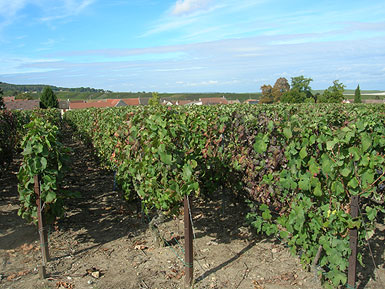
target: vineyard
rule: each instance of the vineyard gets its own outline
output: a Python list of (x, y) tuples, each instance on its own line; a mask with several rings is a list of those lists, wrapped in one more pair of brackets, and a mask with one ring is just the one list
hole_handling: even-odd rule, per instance
[[(366, 247), (368, 242), (374, 236), (377, 221), (383, 224), (385, 179), (385, 106), (381, 105), (308, 105), (246, 106), (158, 107), (144, 107), (82, 110), (66, 112), (63, 122), (55, 112), (13, 115), (2, 112), (0, 132), (2, 136), (1, 153), (2, 170), (8, 166), (15, 151), (22, 149), (23, 160), (18, 175), (21, 206), (18, 214), (28, 221), (37, 222), (36, 199), (34, 192), (34, 175), (40, 175), (41, 200), (45, 205), (43, 210), (48, 223), (54, 223), (57, 216), (62, 218), (67, 201), (78, 195), (61, 188), (65, 182), (65, 158), (69, 153), (60, 142), (65, 127), (72, 132), (80, 139), (98, 156), (99, 166), (114, 175), (114, 185), (128, 204), (135, 203), (140, 204), (139, 210), (148, 216), (150, 226), (165, 218), (178, 218), (185, 196), (189, 196), (195, 203), (209, 204), (213, 199), (230, 200), (248, 205), (239, 213), (257, 233), (275, 238), (290, 249), (291, 253), (299, 258), (304, 267), (315, 271), (325, 287), (336, 288), (347, 285), (348, 262), (351, 251), (349, 244), (349, 230), (358, 230), (358, 247)], [(353, 197), (359, 200), (359, 215), (351, 217), (351, 201)], [(362, 251), (358, 252), (358, 261), (363, 263)]]

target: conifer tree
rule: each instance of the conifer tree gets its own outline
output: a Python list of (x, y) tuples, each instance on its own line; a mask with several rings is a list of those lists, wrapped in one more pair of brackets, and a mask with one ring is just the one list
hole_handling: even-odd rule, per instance
[(358, 85), (355, 91), (354, 99), (354, 103), (362, 103), (361, 94), (359, 85)]
[(40, 98), (40, 107), (43, 108), (57, 108), (58, 106), (58, 100), (55, 94), (52, 89), (48, 86), (46, 86), (43, 90), (43, 91)]
[(0, 90), (0, 109), (5, 109), (5, 106), (3, 98), (3, 91), (1, 87)]
[(152, 96), (149, 100), (149, 105), (154, 105), (152, 106), (160, 105), (160, 97), (157, 92), (153, 92), (152, 95)]

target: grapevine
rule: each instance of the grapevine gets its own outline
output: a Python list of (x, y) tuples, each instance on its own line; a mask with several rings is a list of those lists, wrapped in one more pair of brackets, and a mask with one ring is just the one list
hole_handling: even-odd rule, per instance
[[(66, 118), (74, 126), (85, 141), (92, 145), (106, 167), (117, 171), (117, 178), (128, 199), (136, 195), (150, 208), (156, 208), (171, 213), (176, 213), (184, 195), (201, 193), (203, 197), (211, 193), (218, 184), (230, 186), (233, 193), (248, 199), (253, 210), (247, 216), (250, 223), (258, 232), (277, 236), (286, 242), (294, 254), (300, 253), (302, 263), (306, 266), (310, 265), (321, 245), (323, 250), (318, 263), (324, 272), (325, 286), (337, 287), (346, 283), (347, 260), (350, 253), (348, 232), (349, 228), (358, 228), (360, 244), (372, 235), (378, 212), (384, 211), (381, 205), (384, 200), (383, 187), (385, 180), (383, 169), (385, 162), (385, 105), (323, 105), (309, 104), (302, 105), (247, 106), (243, 105), (163, 108), (165, 107), (149, 107), (106, 109), (94, 109), (67, 113)], [(351, 218), (349, 212), (350, 196), (360, 195), (363, 215), (356, 219)], [(362, 224), (364, 218), (371, 231), (366, 231)]]

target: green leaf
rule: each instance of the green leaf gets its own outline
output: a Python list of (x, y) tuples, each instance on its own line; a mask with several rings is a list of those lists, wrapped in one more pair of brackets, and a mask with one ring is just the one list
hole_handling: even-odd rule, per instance
[(360, 155), (359, 150), (357, 147), (350, 147), (348, 150), (351, 155), (353, 156), (353, 160), (356, 161), (358, 161), (360, 159)]
[(333, 163), (331, 159), (325, 154), (323, 154), (321, 158), (321, 162), (322, 172), (325, 174), (330, 174), (332, 173), (332, 169)]
[(348, 183), (348, 187), (349, 186), (354, 189), (358, 187), (359, 184), (356, 178), (357, 177), (353, 177)]
[(338, 195), (342, 194), (343, 192), (344, 194), (344, 188), (343, 184), (339, 181), (338, 180), (333, 182), (331, 188), (332, 192), (337, 194)]
[(262, 213), (262, 218), (265, 220), (270, 220), (272, 218), (272, 214), (271, 216), (270, 211), (267, 211), (267, 210)]
[(374, 171), (370, 170), (367, 170), (367, 171), (363, 173), (361, 179), (362, 179), (362, 183), (363, 187), (366, 187), (372, 184), (374, 181), (375, 174)]
[(347, 280), (347, 275), (337, 270), (333, 270), (335, 271), (331, 271), (333, 277), (332, 278), (333, 283), (336, 287), (337, 286), (340, 284), (345, 284)]
[(320, 185), (317, 185), (314, 190), (313, 193), (314, 195), (318, 197), (322, 196), (322, 190)]
[(43, 145), (40, 143), (39, 142), (36, 146), (36, 152), (39, 154), (43, 152)]
[(310, 190), (310, 180), (308, 179), (303, 179), (299, 181), (298, 186), (300, 189), (305, 190)]
[(351, 169), (347, 167), (343, 168), (340, 172), (342, 176), (346, 177), (351, 173)]
[(190, 179), (192, 175), (192, 171), (191, 167), (187, 164), (186, 163), (183, 167), (183, 179), (188, 180)]
[(365, 209), (367, 214), (368, 219), (371, 221), (373, 221), (377, 216), (377, 210), (373, 208), (369, 207), (365, 207), (367, 208)]
[(368, 148), (372, 145), (372, 141), (369, 135), (368, 134), (364, 134), (361, 136), (361, 140), (362, 148), (364, 152), (368, 150)]
[(302, 147), (302, 148), (299, 153), (299, 156), (302, 158), (300, 159), (304, 159), (308, 154), (307, 153), (306, 147)]
[(22, 154), (24, 155), (28, 155), (32, 153), (32, 148), (30, 143), (28, 142), (25, 148), (24, 149)]
[(280, 231), (280, 234), (281, 238), (286, 240), (289, 236), (289, 233), (286, 231)]
[(40, 159), (40, 161), (42, 166), (42, 170), (45, 170), (47, 167), (47, 159), (43, 157)]
[(191, 165), (192, 169), (195, 169), (197, 166), (197, 161), (195, 160), (191, 160)]
[(44, 201), (47, 203), (53, 203), (51, 202), (55, 201), (56, 197), (56, 193), (52, 191), (49, 191), (46, 196)]
[(264, 153), (266, 151), (267, 147), (267, 139), (262, 134), (258, 134), (258, 136), (256, 136), (254, 145), (253, 146), (254, 150), (258, 153)]
[(334, 146), (336, 143), (336, 141), (334, 140), (330, 141), (327, 141), (326, 146), (327, 144), (327, 150), (332, 150)]
[(257, 232), (260, 233), (262, 228), (263, 219), (259, 217), (256, 220), (251, 223), (251, 224), (255, 229), (256, 227)]
[(313, 157), (309, 160), (308, 164), (309, 166), (309, 170), (312, 175), (318, 174), (320, 170), (320, 168), (318, 164)]
[(283, 133), (286, 138), (288, 139), (292, 138), (292, 133), (291, 129), (286, 127), (286, 128), (283, 129)]
[(159, 152), (160, 158), (162, 162), (168, 165), (171, 165), (172, 163), (172, 156), (168, 154), (165, 152)]

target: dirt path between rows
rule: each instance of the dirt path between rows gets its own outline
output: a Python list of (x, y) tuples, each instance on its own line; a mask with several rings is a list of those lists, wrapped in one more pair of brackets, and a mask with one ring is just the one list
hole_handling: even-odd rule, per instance
[[(156, 248), (148, 228), (148, 218), (142, 216), (137, 204), (123, 201), (119, 193), (113, 190), (114, 178), (112, 172), (100, 169), (91, 150), (73, 138), (68, 128), (63, 143), (72, 149), (71, 156), (71, 171), (67, 174), (64, 189), (81, 193), (81, 198), (68, 200), (65, 216), (51, 229), (49, 237), (49, 247), (51, 259), (47, 267), (48, 279), (44, 280), (39, 279), (37, 267), (41, 262), (37, 230), (34, 226), (25, 223), (17, 214), (18, 207), (17, 180), (16, 176), (20, 160), (15, 160), (6, 175), (1, 178), (0, 196), (0, 288), (26, 289), (31, 288), (92, 288), (96, 289), (163, 288), (184, 288), (183, 237), (183, 216), (172, 219), (159, 226), (159, 230), (164, 239), (168, 241), (169, 246)], [(303, 270), (297, 257), (291, 255), (286, 247), (275, 240), (271, 240), (257, 236), (251, 232), (244, 222), (247, 209), (244, 205), (227, 200), (225, 204), (219, 198), (211, 200), (193, 200), (194, 244), (194, 268), (195, 288), (269, 289), (298, 288), (321, 288), (319, 281), (314, 273)], [(373, 247), (381, 278), (385, 281), (384, 266), (384, 227), (379, 226)], [(370, 280), (374, 275), (373, 267), (368, 266), (364, 271), (361, 267), (361, 288), (382, 288), (380, 281)], [(369, 263), (369, 259), (365, 257), (365, 262)]]

